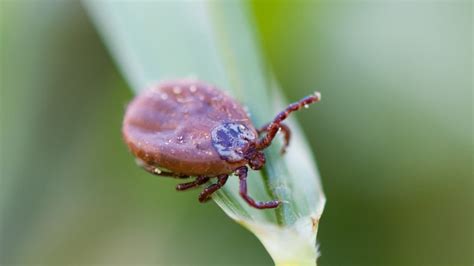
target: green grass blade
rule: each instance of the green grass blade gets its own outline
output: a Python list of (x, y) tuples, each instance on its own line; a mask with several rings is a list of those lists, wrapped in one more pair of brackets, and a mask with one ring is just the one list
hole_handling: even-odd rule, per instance
[[(269, 121), (282, 106), (283, 101), (276, 85), (263, 60), (252, 29), (247, 7), (239, 2), (198, 1), (192, 2), (136, 2), (86, 1), (86, 7), (92, 16), (119, 66), (129, 82), (133, 90), (137, 93), (159, 80), (177, 78), (194, 77), (214, 84), (230, 93), (248, 108), (254, 123), (259, 126)], [(294, 133), (288, 153), (283, 157), (279, 154), (280, 144), (276, 144), (266, 151), (267, 163), (263, 171), (251, 171), (249, 178), (249, 191), (257, 200), (266, 200), (276, 198), (284, 200), (283, 206), (275, 210), (257, 210), (250, 207), (239, 197), (237, 179), (232, 177), (227, 185), (214, 198), (218, 205), (233, 219), (252, 231), (263, 243), (276, 263), (281, 266), (290, 263), (294, 265), (314, 265), (317, 257), (316, 242), (317, 225), (324, 207), (325, 199), (319, 180), (319, 176), (306, 141), (294, 121), (289, 121)], [(309, 110), (316, 112), (316, 108)]]

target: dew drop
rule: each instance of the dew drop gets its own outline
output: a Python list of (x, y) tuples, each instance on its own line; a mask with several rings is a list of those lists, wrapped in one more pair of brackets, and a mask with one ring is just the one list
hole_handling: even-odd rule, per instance
[(177, 97), (177, 102), (182, 103), (186, 103), (191, 101), (190, 99), (182, 97)]
[(173, 88), (173, 92), (176, 94), (180, 94), (182, 91), (181, 87), (176, 86), (174, 87)]
[(251, 117), (250, 111), (248, 107), (249, 106), (243, 106), (243, 108), (246, 113), (248, 117)]
[(316, 91), (315, 90), (314, 95), (318, 100), (321, 100), (321, 93)]
[(197, 91), (197, 87), (195, 85), (191, 85), (189, 88), (189, 90), (193, 93)]
[(309, 106), (310, 105), (306, 104), (305, 103), (304, 108), (308, 109), (306, 108), (309, 108)]

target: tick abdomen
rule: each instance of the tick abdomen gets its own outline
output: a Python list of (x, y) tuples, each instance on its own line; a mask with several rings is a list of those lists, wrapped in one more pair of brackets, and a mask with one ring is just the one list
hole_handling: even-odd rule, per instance
[[(226, 129), (226, 125), (235, 125), (245, 130), (241, 132), (246, 139), (256, 138), (257, 133), (245, 111), (237, 102), (221, 91), (210, 85), (195, 80), (181, 80), (162, 83), (138, 95), (128, 106), (123, 125), (122, 131), (124, 138), (132, 153), (147, 164), (163, 168), (178, 174), (189, 175), (203, 175), (212, 176), (230, 173), (238, 167), (246, 164), (245, 160), (238, 161), (238, 154), (230, 154), (231, 160), (226, 160), (222, 150), (216, 149), (212, 139), (212, 132), (218, 129)], [(246, 145), (237, 141), (232, 145)]]

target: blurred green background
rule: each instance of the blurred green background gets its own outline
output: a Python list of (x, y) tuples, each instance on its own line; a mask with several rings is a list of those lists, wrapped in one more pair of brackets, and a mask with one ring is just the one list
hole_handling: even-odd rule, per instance
[[(315, 89), (322, 91), (323, 101), (311, 112), (301, 112), (298, 117), (317, 157), (328, 202), (320, 224), (318, 238), (322, 255), (319, 265), (382, 264), (409, 265), (472, 265), (474, 245), (473, 197), (474, 187), (472, 156), (474, 151), (472, 125), (473, 50), (472, 1), (397, 1), (279, 2), (255, 1), (251, 5), (264, 50), (289, 100), (295, 100)], [(72, 1), (4, 1), (0, 2), (1, 155), (0, 214), (0, 264), (42, 264), (53, 265), (76, 264), (243, 265), (271, 265), (272, 261), (256, 238), (231, 220), (213, 203), (201, 205), (196, 202), (196, 192), (178, 194), (174, 190), (175, 181), (153, 177), (137, 168), (121, 139), (120, 128), (125, 105), (133, 97), (81, 5)]]

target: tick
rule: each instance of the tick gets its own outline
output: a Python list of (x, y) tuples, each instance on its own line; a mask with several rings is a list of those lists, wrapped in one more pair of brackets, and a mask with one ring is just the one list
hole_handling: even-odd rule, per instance
[(176, 190), (183, 191), (198, 187), (215, 178), (216, 182), (206, 187), (199, 195), (199, 202), (207, 202), (213, 193), (224, 186), (232, 172), (239, 178), (239, 193), (250, 206), (260, 209), (275, 208), (279, 206), (281, 200), (257, 201), (248, 195), (247, 186), (248, 167), (254, 170), (259, 170), (265, 165), (265, 156), (262, 151), (268, 147), (280, 130), (284, 137), (283, 154), (290, 141), (291, 132), (288, 126), (282, 123), (291, 113), (320, 100), (320, 93), (315, 93), (289, 105), (269, 123), (260, 128), (255, 128), (243, 107), (235, 100), (214, 86), (195, 80), (172, 80), (153, 87), (141, 93), (129, 104), (124, 118), (122, 131), (124, 140), (142, 168), (155, 175), (183, 179), (195, 177), (193, 181), (177, 185)]

